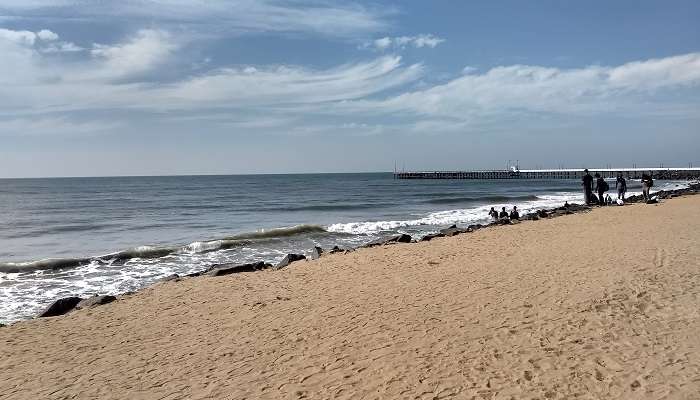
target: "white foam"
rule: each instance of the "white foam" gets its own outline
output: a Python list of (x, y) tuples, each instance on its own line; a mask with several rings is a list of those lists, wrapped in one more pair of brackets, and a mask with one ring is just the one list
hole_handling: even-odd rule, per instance
[(582, 202), (583, 198), (582, 194), (570, 192), (561, 192), (556, 194), (538, 196), (538, 200), (518, 201), (511, 203), (490, 204), (463, 209), (448, 210), (429, 213), (423, 217), (415, 219), (403, 220), (375, 221), (366, 221), (332, 224), (326, 229), (330, 232), (357, 234), (375, 234), (384, 231), (390, 231), (408, 227), (433, 226), (441, 226), (455, 224), (471, 224), (489, 221), (488, 212), (492, 206), (497, 208), (506, 207), (509, 211), (514, 205), (519, 208), (521, 213), (525, 213), (539, 209), (562, 206), (566, 202)]

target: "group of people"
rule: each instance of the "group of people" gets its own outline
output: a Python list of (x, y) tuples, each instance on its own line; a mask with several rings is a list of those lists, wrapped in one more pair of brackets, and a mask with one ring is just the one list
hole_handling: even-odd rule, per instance
[[(608, 184), (598, 172), (591, 176), (588, 169), (585, 169), (582, 179), (582, 184), (584, 188), (584, 198), (587, 205), (598, 203), (600, 205), (611, 204), (613, 199), (604, 193), (611, 189)], [(615, 186), (617, 191), (617, 200), (618, 204), (624, 203), (627, 186), (626, 180), (621, 173), (618, 173)], [(644, 201), (651, 199), (649, 193), (653, 183), (653, 179), (650, 173), (643, 173), (641, 178)], [(592, 193), (597, 192), (597, 197)], [(595, 188), (594, 185), (594, 176), (595, 178)]]
[[(588, 169), (585, 169), (582, 179), (582, 184), (584, 188), (584, 197), (586, 205), (595, 204), (604, 205), (613, 203), (611, 196), (605, 193), (610, 190), (609, 185), (599, 173), (595, 173), (592, 177)], [(495, 221), (507, 219), (512, 219), (519, 220), (520, 216), (516, 205), (510, 212), (506, 211), (506, 207), (502, 207), (500, 213), (492, 206), (489, 212), (489, 216)], [(625, 200), (625, 195), (627, 191), (627, 182), (622, 173), (618, 173), (615, 185), (617, 193), (617, 204), (623, 204)], [(650, 200), (650, 190), (653, 185), (653, 179), (651, 173), (643, 173), (641, 178), (643, 199), (646, 201)], [(597, 196), (593, 193), (596, 192)]]
[(500, 213), (492, 206), (489, 212), (489, 215), (494, 221), (511, 219), (512, 220), (519, 220), (520, 216), (516, 206), (513, 206), (513, 208), (510, 212), (506, 211), (506, 207), (502, 207), (502, 209)]

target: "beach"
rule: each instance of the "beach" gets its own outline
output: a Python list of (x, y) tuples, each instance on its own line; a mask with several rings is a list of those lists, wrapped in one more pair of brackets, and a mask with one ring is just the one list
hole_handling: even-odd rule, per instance
[(488, 399), (698, 399), (700, 381), (700, 195), (668, 199), (657, 205), (640, 204), (596, 209), (590, 212), (479, 230), (473, 233), (410, 244), (398, 244), (327, 255), (318, 260), (297, 262), (279, 271), (269, 270), (216, 277), (196, 277), (156, 284), (109, 304), (56, 317), (22, 321), (0, 329), (0, 397), (10, 399), (252, 399), (349, 398)]

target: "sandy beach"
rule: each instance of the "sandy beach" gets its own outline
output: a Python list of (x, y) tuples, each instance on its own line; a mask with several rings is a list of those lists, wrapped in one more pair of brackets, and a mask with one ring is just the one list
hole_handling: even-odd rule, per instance
[(414, 244), (401, 244), (324, 256), (320, 260), (295, 263), (283, 270), (186, 279), (161, 283), (103, 306), (56, 317), (21, 322), (0, 329), (0, 398), (7, 399), (317, 399), (445, 399), (699, 399), (700, 391), (700, 195), (667, 200), (660, 204), (601, 208), (588, 213), (495, 228)]

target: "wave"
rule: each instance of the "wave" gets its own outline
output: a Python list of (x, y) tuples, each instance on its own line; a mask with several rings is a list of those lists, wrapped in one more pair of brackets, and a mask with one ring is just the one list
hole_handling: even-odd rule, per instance
[(73, 268), (89, 264), (92, 260), (89, 258), (61, 258), (59, 259), (45, 259), (29, 262), (16, 262), (0, 263), (0, 272), (5, 273), (17, 273), (41, 270), (55, 270), (69, 268)]
[(425, 203), (432, 204), (450, 204), (470, 202), (493, 202), (512, 201), (533, 200), (538, 200), (538, 197), (534, 195), (524, 195), (520, 196), (494, 196), (472, 197), (452, 197), (433, 199), (425, 201)]
[(144, 259), (161, 258), (171, 255), (203, 253), (233, 248), (247, 245), (255, 241), (269, 240), (307, 234), (320, 234), (329, 232), (319, 225), (299, 225), (291, 227), (278, 228), (254, 232), (244, 233), (226, 238), (203, 241), (198, 241), (182, 246), (141, 246), (130, 249), (93, 257), (50, 259), (26, 262), (16, 262), (0, 263), (0, 273), (19, 273), (43, 270), (55, 270), (81, 267), (92, 263), (107, 264), (119, 264), (134, 258)]
[(321, 233), (328, 232), (322, 226), (316, 225), (310, 225), (304, 224), (291, 227), (276, 228), (254, 232), (240, 234), (225, 238), (225, 240), (257, 239), (266, 239), (271, 238), (286, 237), (309, 233)]
[[(491, 206), (483, 204), (469, 208), (449, 210), (430, 213), (421, 218), (406, 220), (366, 221), (333, 224), (328, 227), (328, 232), (352, 234), (368, 235), (408, 228), (416, 228), (429, 226), (434, 227), (456, 224), (467, 224), (489, 222), (488, 212)], [(522, 214), (539, 209), (562, 206), (565, 202), (582, 202), (583, 194), (571, 192), (561, 192), (550, 195), (532, 196), (521, 196), (521, 200), (515, 202), (513, 197), (507, 197), (507, 199), (517, 205)], [(495, 198), (501, 196), (491, 196)]]

